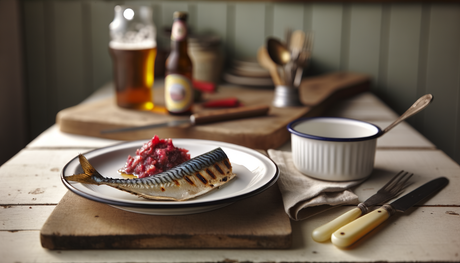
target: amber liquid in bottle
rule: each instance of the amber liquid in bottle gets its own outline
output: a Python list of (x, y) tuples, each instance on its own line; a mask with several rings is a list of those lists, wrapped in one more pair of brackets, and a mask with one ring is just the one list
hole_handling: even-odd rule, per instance
[(165, 101), (166, 107), (169, 113), (175, 115), (191, 115), (192, 113), (194, 94), (192, 83), (193, 64), (188, 54), (187, 29), (186, 25), (187, 13), (183, 12), (175, 12), (171, 35), (171, 51), (166, 61), (165, 70), (166, 68), (165, 89)]

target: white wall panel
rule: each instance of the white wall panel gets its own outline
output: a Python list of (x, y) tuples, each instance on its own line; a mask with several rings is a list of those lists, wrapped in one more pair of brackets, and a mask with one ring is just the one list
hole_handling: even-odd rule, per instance
[(286, 40), (286, 30), (290, 29), (291, 31), (300, 30), (304, 30), (304, 22), (305, 16), (303, 8), (299, 8), (299, 4), (287, 3), (281, 4), (274, 4), (273, 21), (273, 34), (272, 36), (284, 41)]
[(190, 12), (189, 25), (197, 32), (211, 31), (221, 36), (229, 58), (255, 58), (259, 47), (266, 44), (266, 37), (271, 36), (283, 39), (287, 27), (314, 32), (312, 74), (340, 70), (348, 70), (372, 75), (374, 82), (373, 91), (399, 112), (404, 111), (423, 93), (435, 94), (435, 101), (425, 110), (408, 120), (412, 124), (440, 148), (460, 163), (460, 4), (384, 3), (321, 3), (241, 1), (180, 1), (150, 0), (138, 1), (92, 0), (24, 0), (24, 21), (26, 81), (30, 100), (30, 116), (31, 133), (36, 135), (54, 122), (55, 115), (59, 109), (75, 105), (93, 90), (111, 79), (111, 63), (107, 50), (108, 36), (108, 24), (113, 18), (113, 5), (120, 3), (146, 4), (153, 7), (154, 21), (157, 27), (159, 47), (168, 48), (170, 41), (163, 29), (171, 27), (173, 11), (181, 10)]
[(382, 19), (382, 6), (379, 4), (374, 5), (360, 4), (355, 4), (350, 7), (350, 31), (349, 42), (348, 59), (346, 69), (351, 71), (358, 72), (374, 76), (373, 83), (377, 83), (379, 74), (380, 58), (380, 51), (382, 43), (381, 35)]
[(314, 4), (312, 7), (312, 31), (315, 35), (314, 40), (313, 66), (317, 68), (318, 71), (323, 72), (340, 70), (342, 52), (341, 54), (342, 39), (343, 5), (341, 4)]
[(440, 148), (446, 152), (450, 156), (458, 156), (459, 152), (458, 141), (460, 134), (457, 129), (459, 121), (458, 109), (459, 105), (459, 83), (460, 61), (460, 5), (433, 5), (431, 8), (429, 34), (429, 42), (426, 77), (426, 92), (434, 94), (434, 102), (426, 113), (423, 128), (424, 133)]
[(224, 43), (226, 42), (227, 32), (227, 24), (228, 20), (227, 15), (227, 4), (220, 2), (195, 2), (197, 5), (197, 10), (196, 25), (194, 29), (197, 33), (211, 33), (216, 35), (220, 37)]
[(221, 49), (228, 52), (224, 52), (224, 59), (226, 59), (230, 56), (228, 50), (230, 49), (228, 45), (229, 37), (229, 31), (228, 23), (229, 25), (228, 8), (227, 3), (219, 2), (196, 2), (196, 24), (194, 28), (193, 27), (193, 32), (199, 34), (210, 34), (218, 36), (221, 40)]
[(54, 52), (54, 58), (55, 70), (54, 79), (56, 87), (57, 97), (57, 107), (59, 110), (81, 102), (84, 97), (88, 92), (87, 88), (89, 84), (88, 77), (85, 68), (93, 66), (86, 60), (85, 47), (88, 43), (83, 30), (82, 1), (57, 1), (53, 3), (53, 16), (55, 20), (52, 28), (53, 32)]
[(421, 5), (403, 5), (395, 4), (391, 6), (390, 12), (389, 27), (388, 57), (386, 81), (386, 89), (385, 91), (387, 102), (391, 102), (390, 106), (398, 112), (403, 113), (417, 98), (418, 73), (420, 65), (419, 60), (421, 30), (422, 10)]
[(114, 8), (115, 4), (111, 2), (99, 1), (93, 1), (88, 3), (90, 9), (89, 12), (89, 25), (84, 30), (89, 30), (90, 34), (91, 48), (89, 51), (92, 67), (92, 80), (91, 87), (93, 91), (99, 88), (112, 78), (112, 64), (108, 49), (108, 45), (110, 40), (109, 27), (110, 22), (114, 19)]
[(238, 2), (235, 7), (235, 38), (234, 40), (235, 44), (234, 48), (235, 54), (235, 58), (255, 58), (258, 50), (260, 46), (264, 45), (265, 41), (265, 11), (266, 7), (264, 3), (254, 3)]

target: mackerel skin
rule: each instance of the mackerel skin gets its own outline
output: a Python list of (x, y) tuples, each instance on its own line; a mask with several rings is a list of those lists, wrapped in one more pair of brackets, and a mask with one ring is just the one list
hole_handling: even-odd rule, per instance
[(182, 201), (194, 198), (220, 187), (230, 181), (236, 176), (232, 171), (232, 166), (225, 152), (220, 148), (215, 149), (191, 159), (167, 171), (148, 177), (132, 179), (116, 179), (103, 177), (89, 162), (83, 155), (79, 154), (79, 160), (84, 172), (85, 173), (64, 177), (68, 181), (72, 181), (86, 184), (103, 185), (107, 185), (115, 188), (147, 199), (158, 200), (163, 200)]

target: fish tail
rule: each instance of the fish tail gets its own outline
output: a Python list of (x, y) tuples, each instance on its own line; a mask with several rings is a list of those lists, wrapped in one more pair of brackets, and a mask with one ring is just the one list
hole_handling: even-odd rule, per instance
[(96, 171), (96, 170), (82, 154), (79, 154), (79, 160), (80, 164), (83, 169), (84, 173), (81, 174), (77, 174), (65, 177), (67, 181), (73, 181), (81, 183), (90, 184), (95, 184), (100, 185), (100, 179), (101, 179), (105, 178)]

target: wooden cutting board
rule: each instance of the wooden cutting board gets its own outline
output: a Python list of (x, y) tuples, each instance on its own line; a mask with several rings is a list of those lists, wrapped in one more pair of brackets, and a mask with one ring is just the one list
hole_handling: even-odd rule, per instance
[(260, 194), (219, 209), (204, 213), (176, 216), (158, 216), (139, 214), (123, 211), (110, 206), (85, 199), (69, 191), (54, 210), (42, 228), (40, 234), (41, 243), (44, 248), (55, 250), (80, 249), (137, 249), (160, 248), (234, 248), (281, 249), (290, 248), (292, 241), (292, 232), (290, 220), (284, 210), (280, 192), (277, 183)]
[[(151, 139), (155, 134), (162, 138), (188, 138), (214, 140), (232, 143), (256, 149), (267, 149), (279, 147), (289, 139), (290, 135), (286, 128), (287, 124), (298, 118), (308, 116), (317, 116), (339, 101), (370, 89), (370, 78), (366, 75), (342, 72), (330, 74), (304, 79), (299, 89), (300, 98), (305, 106), (299, 107), (276, 108), (272, 106), (267, 116), (248, 118), (194, 126), (168, 127), (140, 130), (120, 133), (100, 134), (102, 130), (167, 122), (179, 117), (163, 113), (128, 110), (117, 107), (114, 98), (92, 103), (82, 104), (60, 111), (57, 116), (57, 122), (62, 132), (120, 140), (132, 140)], [(232, 86), (218, 87), (218, 92), (205, 95), (204, 100), (217, 99), (231, 97), (237, 97), (245, 105), (271, 105), (275, 92), (271, 89), (255, 89)], [(155, 89), (155, 105), (163, 105), (163, 89)], [(197, 103), (194, 107), (194, 112), (207, 111)]]

